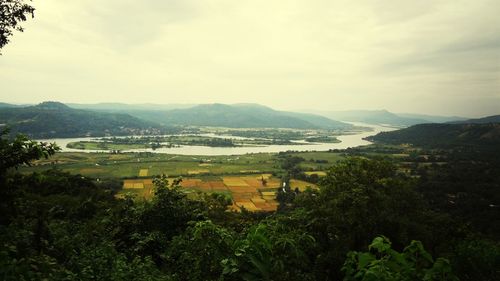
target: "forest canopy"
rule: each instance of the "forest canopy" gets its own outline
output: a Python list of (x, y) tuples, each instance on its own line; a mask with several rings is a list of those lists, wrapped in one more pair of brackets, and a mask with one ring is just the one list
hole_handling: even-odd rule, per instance
[[(164, 176), (155, 178), (155, 195), (152, 200), (137, 200), (131, 197), (120, 198), (114, 197), (121, 184), (112, 180), (98, 181), (52, 169), (41, 173), (19, 174), (13, 167), (55, 153), (55, 147), (30, 142), (22, 138), (10, 140), (2, 136), (2, 159), (11, 159), (2, 168), (0, 227), (0, 276), (5, 280), (155, 280), (333, 280), (472, 280), (492, 280), (496, 278), (500, 252), (497, 241), (480, 229), (461, 221), (453, 213), (434, 208), (419, 189), (420, 183), (398, 172), (394, 164), (386, 160), (352, 157), (333, 165), (319, 184), (319, 190), (293, 191), (280, 199), (282, 206), (277, 213), (228, 212), (226, 208), (231, 202), (226, 197), (216, 193), (203, 195), (195, 200), (186, 197), (179, 187), (180, 180), (172, 181)], [(299, 159), (284, 166), (291, 170)]]

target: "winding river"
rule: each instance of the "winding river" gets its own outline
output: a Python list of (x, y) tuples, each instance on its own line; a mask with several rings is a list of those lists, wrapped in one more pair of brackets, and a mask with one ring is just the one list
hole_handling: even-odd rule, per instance
[[(179, 147), (165, 148), (160, 148), (153, 150), (149, 148), (124, 150), (123, 152), (147, 152), (171, 154), (186, 155), (203, 155), (207, 156), (224, 155), (241, 155), (251, 153), (274, 153), (286, 151), (327, 151), (331, 149), (343, 149), (371, 144), (363, 138), (371, 136), (380, 132), (397, 130), (396, 128), (369, 124), (361, 123), (351, 123), (355, 125), (372, 128), (372, 131), (359, 133), (360, 134), (342, 135), (336, 137), (342, 142), (338, 143), (315, 143), (307, 145), (298, 144), (284, 145), (253, 146), (243, 147), (218, 147), (196, 146), (183, 145)], [(38, 140), (40, 141), (57, 143), (61, 148), (63, 152), (108, 152), (108, 150), (84, 150), (68, 148), (65, 146), (71, 142), (95, 140), (92, 136), (82, 138), (62, 138)], [(220, 136), (218, 137), (237, 138), (232, 136)]]

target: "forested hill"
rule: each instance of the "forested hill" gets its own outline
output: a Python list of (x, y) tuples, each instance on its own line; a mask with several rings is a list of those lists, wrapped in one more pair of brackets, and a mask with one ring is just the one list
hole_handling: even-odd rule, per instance
[(69, 137), (113, 135), (124, 135), (161, 132), (166, 129), (152, 122), (145, 121), (127, 114), (96, 112), (71, 108), (61, 103), (55, 102), (44, 102), (35, 106), (19, 107), (8, 107), (0, 108), (0, 124), (10, 127), (12, 133), (23, 133), (35, 138)]
[(205, 104), (186, 109), (178, 109), (165, 112), (162, 118), (169, 124), (186, 125), (211, 126), (239, 128), (286, 128), (309, 129), (342, 129), (351, 128), (352, 125), (327, 118), (320, 115), (297, 113), (273, 110), (271, 108), (255, 104), (238, 104), (234, 105), (218, 104)]
[(393, 126), (404, 127), (420, 124), (431, 123), (442, 123), (467, 119), (462, 117), (428, 115), (404, 113), (395, 113), (384, 110), (347, 110), (345, 111), (324, 111), (318, 112), (327, 117), (337, 120), (366, 123), (371, 124), (384, 124)]
[(482, 146), (494, 147), (495, 146), (500, 147), (500, 123), (488, 123), (484, 124), (421, 124), (395, 131), (380, 133), (367, 139), (374, 141), (392, 144), (401, 144), (406, 143), (424, 147), (438, 147), (442, 148), (465, 145)]
[(465, 120), (463, 121), (450, 122), (450, 123), (461, 124), (479, 124), (496, 123), (500, 123), (500, 115), (492, 115), (494, 116), (489, 116), (481, 118)]

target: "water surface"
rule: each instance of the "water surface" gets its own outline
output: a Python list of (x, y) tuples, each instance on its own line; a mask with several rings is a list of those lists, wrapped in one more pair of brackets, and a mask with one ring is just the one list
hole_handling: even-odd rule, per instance
[[(241, 155), (251, 153), (274, 153), (286, 151), (327, 151), (331, 149), (343, 149), (361, 146), (371, 144), (371, 142), (363, 139), (369, 136), (372, 136), (380, 132), (396, 130), (396, 128), (360, 123), (352, 123), (352, 124), (365, 127), (369, 127), (373, 129), (372, 131), (348, 135), (341, 135), (336, 137), (342, 142), (338, 143), (314, 143), (306, 145), (300, 144), (279, 145), (236, 147), (218, 147), (196, 146), (182, 145), (184, 146), (167, 148), (165, 147), (154, 150), (150, 148), (124, 150), (121, 152), (147, 152), (186, 155), (203, 155), (207, 156), (224, 155)], [(109, 150), (86, 150), (67, 148), (66, 145), (71, 142), (86, 141), (91, 141), (97, 139), (92, 137), (85, 137), (83, 138), (62, 138), (39, 140), (41, 141), (57, 143), (61, 148), (63, 152), (109, 152)], [(212, 134), (203, 134), (207, 136), (240, 139), (246, 139), (241, 137), (225, 136), (220, 136)], [(305, 141), (297, 141), (302, 143)]]

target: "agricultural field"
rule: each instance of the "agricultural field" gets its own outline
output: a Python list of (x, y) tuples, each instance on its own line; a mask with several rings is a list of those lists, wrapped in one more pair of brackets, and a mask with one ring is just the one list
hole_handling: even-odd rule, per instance
[(300, 168), (305, 171), (324, 171), (337, 162), (345, 158), (342, 153), (326, 152), (297, 152), (293, 153), (290, 153), (291, 156), (295, 156), (300, 157), (305, 159), (305, 161), (301, 162), (299, 165)]
[[(32, 167), (23, 167), (22, 172), (31, 172), (40, 171), (50, 168), (55, 168), (71, 173), (93, 178), (117, 178), (123, 180), (123, 190), (119, 192), (119, 196), (123, 196), (128, 193), (136, 195), (136, 198), (149, 199), (154, 195), (152, 179), (155, 175), (167, 174), (171, 180), (182, 177), (181, 188), (190, 196), (195, 196), (199, 192), (209, 193), (214, 192), (223, 193), (232, 198), (233, 202), (231, 209), (238, 211), (244, 208), (250, 211), (273, 211), (277, 209), (276, 193), (281, 183), (281, 179), (271, 175), (282, 173), (280, 159), (276, 154), (266, 153), (230, 156), (190, 156), (148, 153), (93, 153), (65, 152), (59, 153), (48, 160), (41, 160), (34, 162)], [(290, 153), (308, 159), (300, 164), (302, 166), (317, 165), (314, 170), (330, 165), (343, 158), (337, 153), (304, 152), (306, 153)], [(297, 188), (302, 191), (308, 187), (317, 188), (313, 184), (293, 179), (290, 184), (293, 189)], [(321, 176), (325, 173), (317, 170), (316, 174)]]
[[(231, 197), (233, 201), (232, 210), (239, 211), (243, 208), (249, 211), (276, 211), (278, 204), (276, 197), (276, 192), (281, 183), (280, 179), (273, 177), (269, 174), (260, 174), (256, 175), (229, 176), (217, 177), (182, 178), (180, 186), (188, 195), (192, 194), (194, 195), (198, 192), (210, 193), (214, 192), (226, 194)], [(123, 188), (119, 195), (122, 196), (128, 193), (134, 194), (138, 197), (144, 199), (150, 199), (153, 195), (154, 188), (152, 183), (152, 179), (124, 179)]]
[(306, 172), (303, 172), (307, 175), (310, 176), (314, 174), (318, 175), (320, 177), (326, 176), (326, 172), (324, 171), (310, 171)]
[(384, 146), (368, 146), (368, 147), (338, 152), (291, 152), (275, 154), (271, 153), (266, 153), (226, 156), (191, 156), (148, 153), (95, 153), (69, 152), (59, 153), (47, 160), (35, 161), (31, 167), (22, 167), (21, 171), (27, 173), (40, 171), (52, 168), (96, 179), (103, 179), (110, 178), (123, 180), (123, 190), (119, 193), (119, 197), (128, 193), (135, 194), (137, 198), (149, 199), (154, 195), (152, 179), (155, 175), (167, 174), (171, 180), (182, 177), (181, 188), (190, 196), (196, 196), (200, 192), (210, 193), (214, 192), (223, 193), (232, 198), (233, 202), (231, 209), (239, 211), (243, 208), (250, 211), (272, 211), (277, 209), (276, 193), (281, 183), (280, 175), (284, 173), (284, 162), (291, 157), (300, 160), (294, 164), (307, 176), (290, 180), (290, 187), (294, 190), (304, 191), (308, 188), (314, 189), (318, 186), (306, 181), (310, 175), (325, 176), (328, 168), (344, 158), (348, 154), (363, 156), (378, 156), (383, 155), (390, 158), (399, 163), (398, 167), (401, 172), (409, 174), (413, 166), (417, 165), (422, 166), (440, 163), (442, 157), (438, 155), (420, 155), (406, 147)]
[(21, 170), (26, 173), (37, 171), (41, 171), (53, 167), (75, 174), (96, 178), (126, 178), (149, 177), (156, 175), (166, 174), (173, 177), (186, 176), (184, 177), (203, 175), (255, 174), (264, 173), (271, 173), (279, 171), (279, 165), (273, 155), (265, 153), (234, 156), (186, 156), (165, 154), (143, 153), (124, 153), (120, 154), (102, 153), (81, 153), (66, 152), (64, 153), (58, 153), (48, 160), (43, 160), (35, 161), (31, 167), (25, 167)]
[(300, 180), (292, 179), (290, 181), (290, 186), (292, 190), (296, 190), (294, 189), (297, 188), (302, 192), (309, 188), (313, 189), (317, 189), (318, 187), (317, 185), (304, 181)]

